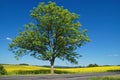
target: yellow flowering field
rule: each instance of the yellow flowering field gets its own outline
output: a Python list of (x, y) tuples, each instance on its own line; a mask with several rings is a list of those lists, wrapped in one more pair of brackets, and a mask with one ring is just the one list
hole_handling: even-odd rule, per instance
[[(60, 73), (58, 74), (67, 73), (69, 74), (70, 73), (85, 73), (100, 72), (114, 71), (118, 71), (116, 70), (120, 71), (120, 66), (104, 66), (100, 67), (94, 67), (80, 68), (55, 68), (55, 73)], [(8, 74), (17, 74), (14, 72), (21, 71), (22, 75), (23, 73), (28, 74), (26, 73), (32, 74), (28, 71), (32, 71), (33, 74), (38, 74), (42, 73), (42, 74), (46, 73), (46, 70), (49, 75), (50, 69), (51, 68), (36, 66), (32, 66), (18, 65), (3, 65), (6, 70), (7, 70)], [(40, 72), (41, 71), (43, 72)]]
[(120, 72), (120, 66), (103, 66), (101, 67), (94, 67), (80, 68), (70, 68), (64, 69), (60, 68), (62, 69), (56, 69), (58, 70), (67, 71), (71, 73), (84, 73), (97, 72), (104, 72), (111, 71), (115, 71), (119, 70)]
[(14, 74), (15, 71), (26, 71), (35, 70), (39, 70), (43, 69), (44, 70), (48, 70), (50, 68), (36, 66), (31, 66), (19, 65), (3, 65), (6, 70), (8, 74)]

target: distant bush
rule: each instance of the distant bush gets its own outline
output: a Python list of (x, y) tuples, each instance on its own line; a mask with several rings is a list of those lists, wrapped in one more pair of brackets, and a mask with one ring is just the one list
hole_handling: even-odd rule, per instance
[(90, 64), (86, 67), (98, 67), (98, 65), (96, 64)]
[(24, 65), (28, 66), (30, 64), (21, 63), (21, 64), (18, 65)]
[(101, 65), (104, 66), (113, 66), (111, 65)]
[(7, 72), (1, 64), (0, 66), (0, 75), (6, 75), (7, 73)]

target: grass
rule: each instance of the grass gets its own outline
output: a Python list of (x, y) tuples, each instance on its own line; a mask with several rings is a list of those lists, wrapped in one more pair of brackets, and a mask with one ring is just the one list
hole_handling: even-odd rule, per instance
[(90, 78), (87, 80), (120, 80), (120, 73), (119, 75), (115, 75), (103, 77), (96, 77)]
[[(48, 67), (32, 66), (24, 65), (3, 65), (6, 70), (9, 76), (10, 75), (20, 75), (35, 74), (49, 74), (50, 72), (50, 68)], [(120, 71), (120, 66), (103, 66), (101, 67), (95, 67), (81, 68), (55, 68), (55, 73), (58, 74), (71, 74), (82, 73), (86, 73), (101, 72), (116, 71)]]
[(120, 78), (120, 74), (116, 75), (112, 75), (107, 77), (119, 78)]
[(97, 78), (92, 78), (87, 80), (120, 80), (120, 78), (116, 78), (108, 77), (101, 78), (103, 77), (95, 77)]

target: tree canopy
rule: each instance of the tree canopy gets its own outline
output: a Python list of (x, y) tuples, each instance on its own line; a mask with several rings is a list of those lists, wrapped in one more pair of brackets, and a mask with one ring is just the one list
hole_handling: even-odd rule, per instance
[(75, 51), (77, 48), (83, 46), (85, 43), (90, 41), (87, 35), (87, 30), (83, 30), (81, 29), (81, 25), (78, 19), (79, 19), (79, 15), (71, 12), (63, 7), (61, 6), (57, 6), (55, 2), (48, 2), (48, 4), (46, 4), (43, 2), (41, 2), (37, 7), (32, 10), (31, 11), (31, 18), (35, 20), (33, 23), (26, 24), (23, 31), (19, 32), (18, 36), (17, 36), (14, 38), (9, 46), (10, 46), (10, 50), (12, 50), (15, 54), (15, 56), (18, 60), (18, 58), (23, 56), (29, 54), (34, 57), (40, 60), (46, 60), (50, 62), (51, 66), (51, 73), (55, 73), (53, 71), (54, 62), (56, 58), (58, 58), (62, 60), (66, 60), (72, 63), (78, 64), (77, 58), (79, 58), (79, 54), (76, 52)]

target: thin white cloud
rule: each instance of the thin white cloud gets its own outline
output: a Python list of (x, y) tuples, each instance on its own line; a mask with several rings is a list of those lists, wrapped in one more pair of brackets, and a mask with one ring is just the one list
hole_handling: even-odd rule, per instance
[(7, 40), (12, 41), (12, 38), (8, 37), (6, 37)]

